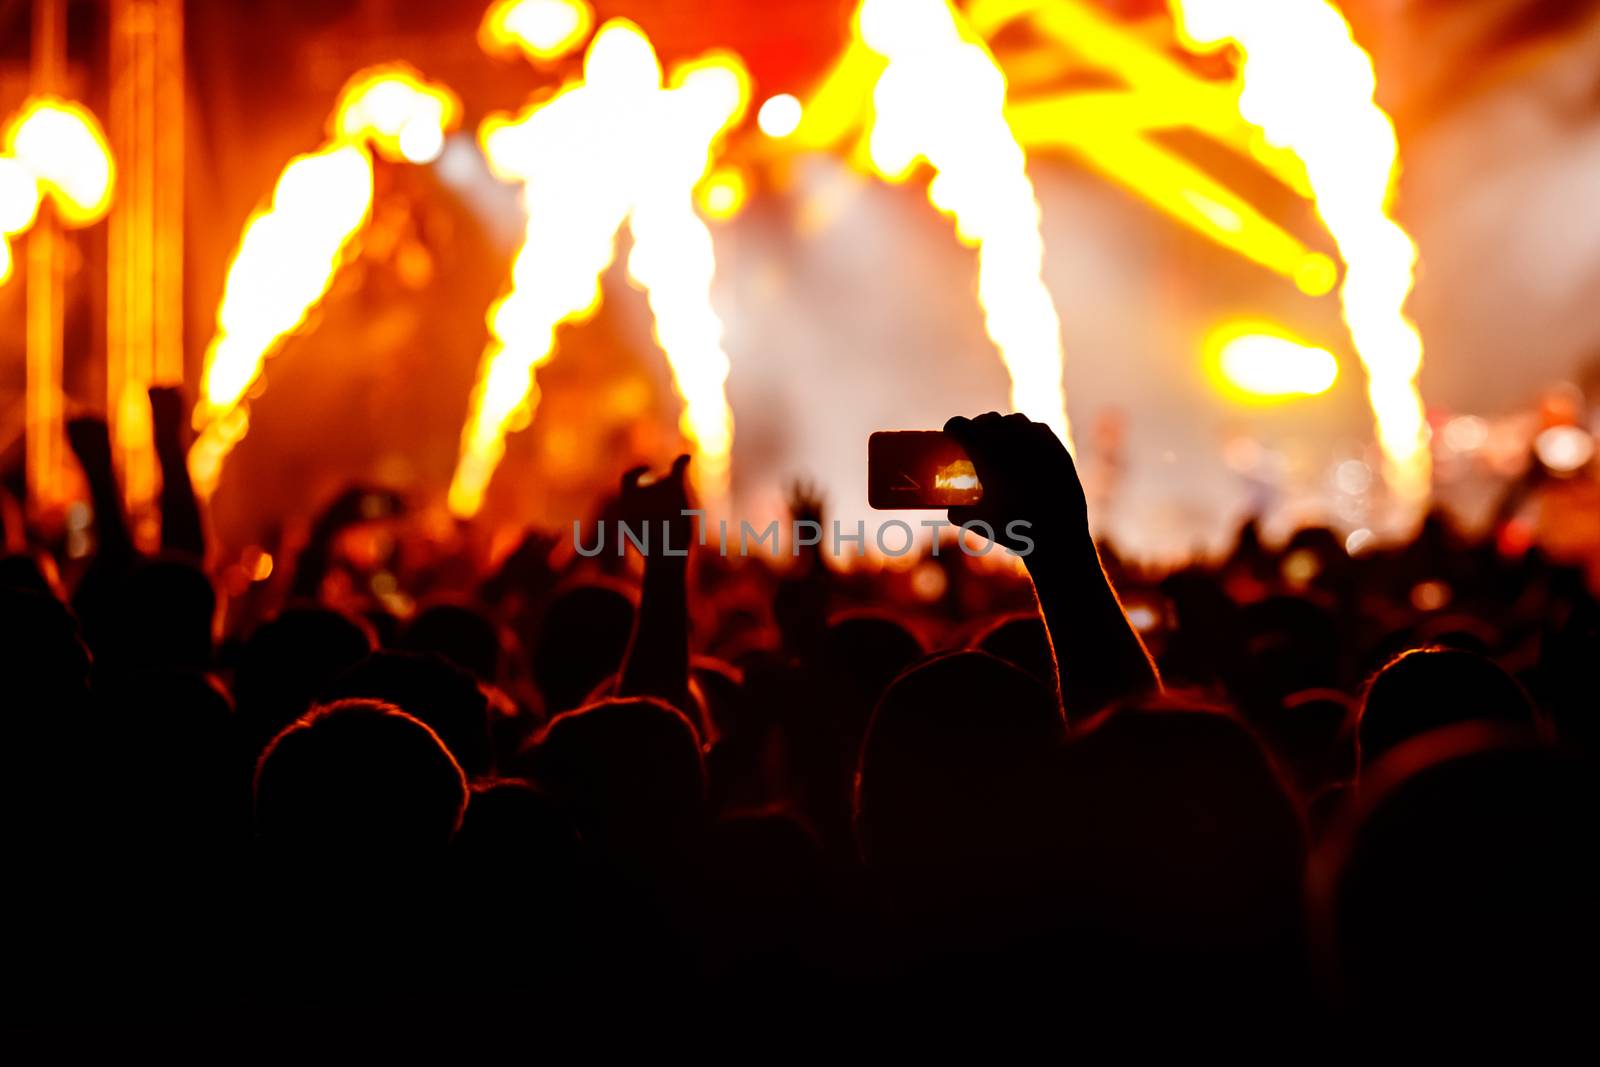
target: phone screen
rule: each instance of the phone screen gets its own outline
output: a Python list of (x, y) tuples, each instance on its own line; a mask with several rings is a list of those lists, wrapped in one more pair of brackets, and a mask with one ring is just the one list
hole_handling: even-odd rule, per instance
[(868, 505), (877, 510), (939, 509), (973, 504), (982, 498), (982, 489), (971, 461), (959, 444), (942, 431), (881, 431), (870, 435), (868, 445)]

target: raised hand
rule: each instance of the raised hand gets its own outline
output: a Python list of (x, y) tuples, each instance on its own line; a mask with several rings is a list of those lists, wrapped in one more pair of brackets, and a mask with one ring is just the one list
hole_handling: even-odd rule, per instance
[[(642, 466), (631, 469), (622, 476), (618, 508), (619, 517), (637, 532), (647, 527), (650, 532), (650, 557), (665, 556), (664, 549), (670, 547), (673, 554), (670, 558), (682, 559), (694, 534), (693, 518), (682, 513), (691, 507), (687, 484), (687, 470), (691, 456), (685, 454), (677, 456), (667, 474), (652, 478), (649, 468)], [(669, 535), (665, 545), (658, 541), (665, 527)]]
[(66, 434), (69, 444), (93, 487), (98, 478), (111, 476), (113, 460), (109, 431), (105, 420), (97, 416), (81, 416), (71, 419), (66, 426)]
[(153, 440), (158, 452), (181, 452), (185, 450), (189, 433), (188, 407), (182, 389), (174, 386), (151, 386), (148, 391), (152, 422)]
[[(690, 507), (686, 476), (690, 456), (678, 455), (668, 473), (656, 479), (647, 478), (648, 468), (634, 468), (623, 475), (617, 514), (637, 532), (647, 524), (650, 530), (641, 597), (632, 639), (624, 660), (618, 687), (619, 695), (648, 695), (663, 698), (688, 713), (692, 712), (689, 690), (689, 638), (687, 556), (693, 537), (693, 517), (681, 514)], [(659, 540), (666, 531), (666, 545)]]
[(181, 389), (173, 386), (152, 386), (148, 391), (152, 422), (152, 438), (162, 472), (161, 511), (161, 543), (164, 551), (187, 552), (199, 561), (204, 559), (206, 550), (205, 531), (198, 498), (192, 486), (186, 456), (191, 435), (187, 416), (188, 404)]
[(967, 451), (982, 486), (982, 499), (975, 505), (949, 508), (949, 521), (958, 525), (980, 521), (995, 532), (995, 539), (1013, 550), (1030, 555), (1033, 551), (1059, 552), (1064, 547), (1080, 548), (1090, 542), (1084, 492), (1070, 453), (1049, 427), (1019, 414), (1001, 415), (992, 411), (973, 419), (953, 417), (943, 429)]

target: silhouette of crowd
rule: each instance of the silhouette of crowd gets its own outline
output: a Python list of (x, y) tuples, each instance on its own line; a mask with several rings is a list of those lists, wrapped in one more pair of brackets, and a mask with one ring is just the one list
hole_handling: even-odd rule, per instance
[[(6, 836), (11, 849), (8, 965), (38, 1000), (164, 995), (311, 1000), (348, 994), (468, 997), (473, 990), (652, 989), (705, 980), (777, 997), (849, 983), (893, 982), (896, 989), (1032, 988), (1078, 1019), (1132, 1004), (1362, 1028), (1404, 1019), (1579, 1018), (1593, 1011), (1600, 888), (1595, 771), (1600, 609), (1580, 570), (1459, 534), (1435, 515), (1410, 543), (1352, 555), (1328, 529), (1306, 529), (1272, 547), (1248, 524), (1226, 557), (1158, 573), (1128, 565), (1093, 540), (1074, 462), (1047, 428), (1016, 415), (950, 420), (978, 470), (985, 497), (951, 519), (1027, 520), (1035, 548), (1019, 561), (947, 550), (899, 567), (844, 566), (815, 546), (781, 557), (727, 558), (712, 548), (583, 558), (564, 537), (534, 532), (490, 568), (406, 568), (398, 547), (378, 563), (350, 559), (343, 542), (376, 521), (404, 528), (402, 503), (383, 492), (354, 488), (322, 511), (278, 576), (276, 602), (236, 612), (206, 569), (206, 528), (184, 469), (181, 398), (159, 389), (152, 398), (164, 481), (160, 553), (140, 554), (122, 516), (105, 425), (79, 420), (69, 434), (94, 500), (93, 552), (63, 579), (53, 555), (37, 544), (0, 561)], [(654, 480), (632, 470), (597, 514), (667, 525), (674, 545), (694, 544), (684, 461)], [(820, 501), (797, 489), (795, 517), (820, 516)], [(367, 593), (379, 569), (407, 599)]]

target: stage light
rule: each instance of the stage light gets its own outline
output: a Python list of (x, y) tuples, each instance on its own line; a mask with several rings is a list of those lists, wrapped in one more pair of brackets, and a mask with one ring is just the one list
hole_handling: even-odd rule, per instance
[(1476, 416), (1465, 415), (1452, 418), (1445, 424), (1441, 436), (1445, 446), (1455, 452), (1470, 454), (1476, 452), (1484, 446), (1489, 436), (1489, 427), (1485, 420)]
[(1011, 408), (1050, 426), (1071, 448), (1063, 383), (1064, 358), (1060, 322), (1050, 293), (1042, 279), (1043, 244), (1039, 229), (1040, 209), (1026, 171), (1026, 157), (1006, 121), (1006, 79), (982, 40), (945, 0), (863, 0), (854, 27), (861, 41), (886, 61), (872, 93), (873, 115), (867, 148), (875, 171), (889, 181), (905, 180), (922, 159), (935, 171), (927, 195), (935, 207), (954, 218), (958, 237), (978, 250), (978, 296), (987, 330), (1011, 376)]
[(1331, 258), (1321, 253), (1310, 253), (1301, 259), (1294, 269), (1293, 278), (1297, 287), (1308, 296), (1322, 296), (1332, 291), (1338, 280), (1338, 267)]
[(702, 211), (709, 218), (720, 221), (732, 218), (742, 209), (747, 197), (747, 186), (742, 172), (736, 168), (726, 167), (713, 171), (697, 189), (697, 200)]
[(28, 101), (7, 131), (5, 151), (36, 179), (43, 194), (53, 202), (63, 223), (72, 227), (85, 226), (101, 219), (109, 209), (115, 180), (115, 165), (104, 133), (95, 117), (82, 105), (46, 95)]
[(335, 107), (332, 132), (337, 140), (368, 144), (386, 159), (393, 162), (430, 163), (442, 152), (445, 132), (454, 125), (461, 111), (460, 102), (452, 90), (427, 83), (415, 69), (403, 64), (391, 64), (367, 69), (348, 81)]
[(502, 56), (520, 53), (538, 61), (555, 59), (576, 49), (588, 35), (593, 26), (593, 10), (584, 0), (500, 0), (488, 9), (480, 26), (478, 36), (480, 47), (489, 54)]
[(1353, 557), (1359, 556), (1375, 542), (1376, 536), (1371, 529), (1363, 527), (1353, 530), (1346, 538), (1344, 543), (1347, 554)]
[(1541, 431), (1535, 439), (1534, 446), (1535, 453), (1542, 464), (1554, 473), (1565, 475), (1571, 474), (1584, 468), (1595, 454), (1595, 440), (1582, 428), (1575, 426), (1554, 426)]
[(803, 118), (803, 109), (799, 100), (791, 94), (784, 93), (772, 96), (764, 102), (758, 112), (757, 123), (762, 132), (771, 138), (778, 139), (786, 138), (798, 128)]
[(1302, 343), (1283, 335), (1228, 328), (1216, 334), (1207, 346), (1225, 389), (1240, 398), (1269, 400), (1320, 394), (1332, 387), (1338, 376), (1338, 364), (1333, 355), (1324, 349)]
[(1387, 211), (1398, 167), (1398, 150), (1392, 122), (1374, 101), (1375, 75), (1371, 60), (1355, 41), (1343, 16), (1324, 0), (1171, 0), (1182, 41), (1194, 51), (1209, 51), (1232, 41), (1243, 53), (1238, 104), (1242, 116), (1261, 129), (1269, 145), (1290, 149), (1302, 160), (1315, 203), (1347, 266), (1340, 299), (1353, 344), (1367, 371), (1367, 391), (1389, 486), (1400, 498), (1416, 502), (1428, 496), (1431, 476), (1428, 430), (1416, 382), (1424, 352), (1420, 335), (1403, 308), (1414, 282), (1415, 245)]

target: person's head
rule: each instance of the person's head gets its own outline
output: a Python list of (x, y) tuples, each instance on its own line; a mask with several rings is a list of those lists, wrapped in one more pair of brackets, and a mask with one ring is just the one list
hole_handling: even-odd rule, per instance
[(706, 779), (698, 735), (684, 714), (662, 701), (650, 698), (625, 698), (600, 701), (555, 717), (524, 751), (520, 762), (525, 773), (560, 802), (578, 827), (584, 841), (619, 859), (654, 861), (670, 854), (701, 829), (705, 815)]
[(555, 973), (581, 961), (593, 949), (595, 932), (589, 925), (583, 844), (572, 821), (556, 799), (523, 779), (495, 778), (474, 781), (462, 825), (452, 844), (452, 873), (465, 878), (471, 892), (506, 904), (480, 908), (461, 916), (464, 936), (474, 937), (486, 953), (515, 962), (520, 969)]
[(323, 690), (320, 699), (325, 702), (349, 698), (365, 698), (390, 703), (415, 716), (434, 730), (469, 777), (485, 776), (491, 769), (488, 701), (472, 675), (438, 655), (430, 653), (375, 651), (353, 665)]
[(1272, 714), (1262, 716), (1256, 724), (1263, 737), (1303, 797), (1315, 795), (1334, 783), (1348, 782), (1355, 773), (1355, 703), (1342, 691), (1331, 689), (1307, 689), (1286, 696)]
[(1339, 685), (1339, 642), (1333, 616), (1322, 604), (1308, 596), (1279, 595), (1248, 605), (1241, 614), (1250, 662), (1250, 699), (1254, 707), (1242, 708), (1248, 715), (1263, 707), (1273, 708), (1285, 695), (1307, 688), (1328, 687)]
[(1365, 774), (1352, 818), (1330, 838), (1313, 866), (1312, 892), (1321, 944), (1354, 1023), (1365, 1026), (1380, 1014), (1413, 1020), (1440, 1012), (1485, 1023), (1496, 1018), (1523, 1022), (1534, 1015), (1558, 1023), (1574, 1009), (1588, 1013), (1590, 984), (1572, 979), (1591, 972), (1600, 942), (1594, 915), (1600, 896), (1600, 867), (1594, 863), (1594, 833), (1600, 821), (1600, 792), (1592, 765), (1532, 740), (1522, 729), (1480, 720), (1442, 728), (1398, 745)]
[(466, 780), (458, 764), (431, 728), (392, 705), (372, 700), (343, 700), (314, 708), (273, 738), (258, 759), (254, 781), (255, 830), (261, 841), (274, 853), (344, 859), (374, 856), (397, 859), (442, 853), (460, 826), (468, 796)]
[(544, 698), (547, 712), (552, 715), (580, 706), (599, 685), (619, 669), (631, 637), (635, 608), (629, 594), (612, 584), (592, 583), (572, 586), (557, 594), (548, 607), (531, 646), (533, 676)]
[(1233, 714), (1173, 700), (1153, 700), (1108, 711), (1073, 737), (1067, 746), (1059, 813), (1071, 899), (1063, 907), (1090, 920), (1094, 936), (1118, 950), (1134, 946), (1290, 948), (1298, 934), (1304, 851), (1303, 822), (1290, 792), (1263, 746)]
[(211, 668), (217, 597), (205, 571), (190, 561), (178, 559), (155, 559), (138, 564), (121, 583), (110, 611), (108, 632), (103, 635), (105, 647), (100, 650), (114, 670), (158, 669), (202, 672)]
[(11, 587), (0, 589), (0, 681), (14, 710), (25, 708), (32, 714), (50, 713), (63, 703), (75, 707), (88, 695), (92, 659), (73, 612), (53, 596), (36, 589)]
[(898, 620), (883, 614), (856, 612), (831, 619), (822, 638), (821, 661), (823, 669), (869, 707), (874, 704), (893, 680), (904, 670), (925, 655), (926, 650), (920, 639)]
[(906, 671), (887, 688), (873, 715), (861, 751), (855, 798), (855, 820), (858, 842), (866, 862), (898, 882), (915, 881), (930, 871), (969, 869), (1030, 846), (1027, 828), (1037, 809), (1036, 786), (1064, 736), (1065, 726), (1058, 706), (1044, 686), (1025, 672), (986, 653), (965, 650), (935, 657)]
[(259, 746), (301, 715), (333, 680), (372, 651), (371, 632), (360, 622), (339, 612), (321, 607), (290, 607), (257, 628), (240, 649), (234, 679), (234, 693), (242, 727), (252, 748)]
[(435, 604), (420, 611), (404, 629), (400, 637), (399, 647), (408, 651), (435, 653), (472, 674), (481, 681), (495, 683), (500, 680), (503, 645), (499, 629), (491, 619), (475, 608), (456, 604)]
[(1039, 613), (1035, 611), (1014, 613), (997, 620), (980, 633), (973, 643), (973, 647), (989, 653), (1023, 670), (1048, 687), (1054, 686), (1056, 666), (1048, 632)]
[(1536, 721), (1533, 705), (1520, 684), (1494, 662), (1471, 651), (1433, 647), (1405, 652), (1388, 662), (1370, 681), (1363, 696), (1357, 730), (1360, 765), (1365, 768), (1402, 743), (1437, 728), (1474, 720), (1489, 720), (1532, 727)]
[(182, 860), (200, 861), (216, 848), (219, 838), (238, 838), (248, 823), (239, 765), (235, 762), (233, 708), (227, 695), (211, 676), (193, 671), (149, 670), (123, 672), (96, 684), (99, 737), (114, 756), (108, 763), (105, 783), (115, 790), (102, 818), (121, 827), (127, 839), (144, 845), (164, 844), (187, 850)]
[(46, 554), (17, 553), (0, 557), (0, 589), (22, 589), (61, 599), (59, 576), (53, 559)]

